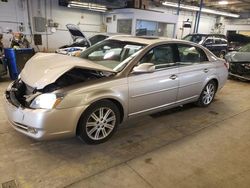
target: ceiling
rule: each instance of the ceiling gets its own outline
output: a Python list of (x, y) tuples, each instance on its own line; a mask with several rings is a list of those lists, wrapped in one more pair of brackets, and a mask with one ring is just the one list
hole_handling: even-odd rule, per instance
[[(220, 0), (203, 0), (204, 7), (212, 9), (215, 9), (229, 12), (238, 13), (249, 13), (250, 11), (250, 0), (227, 0), (227, 3), (229, 4), (219, 4)], [(200, 0), (181, 0), (181, 3), (186, 4), (197, 6), (199, 6)], [(178, 2), (178, 0), (170, 0), (173, 2)]]
[[(227, 12), (238, 13), (245, 13), (250, 14), (250, 0), (227, 0), (228, 4), (222, 4), (224, 5), (219, 4), (219, 2), (224, 0), (203, 0), (203, 7), (205, 7), (211, 9), (215, 9)], [(74, 0), (73, 1), (80, 2), (94, 3), (104, 5), (108, 8), (121, 8), (125, 7), (131, 2), (136, 1), (134, 0)], [(181, 3), (184, 4), (196, 6), (199, 6), (201, 0), (180, 0)], [(180, 1), (178, 0), (146, 0), (154, 3), (158, 5), (158, 6), (162, 4), (160, 3), (166, 1), (178, 3)], [(69, 0), (59, 0), (59, 4), (67, 6), (68, 2), (69, 2), (73, 0)]]

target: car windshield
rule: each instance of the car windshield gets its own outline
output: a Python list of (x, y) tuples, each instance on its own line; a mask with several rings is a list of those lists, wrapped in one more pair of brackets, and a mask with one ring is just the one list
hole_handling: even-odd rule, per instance
[[(129, 62), (126, 61), (125, 60), (129, 58), (131, 60), (129, 57), (137, 52), (145, 46), (144, 44), (117, 40), (109, 39), (110, 40), (105, 40), (92, 46), (85, 51), (81, 54), (81, 58), (89, 60), (93, 62), (101, 65), (114, 70), (116, 71), (120, 71), (126, 66), (123, 66)], [(124, 61), (126, 62), (125, 64)]]
[(250, 43), (242, 47), (239, 51), (242, 52), (250, 52)]
[(183, 40), (189, 41), (197, 43), (199, 43), (205, 39), (206, 37), (202, 35), (188, 35), (184, 37)]

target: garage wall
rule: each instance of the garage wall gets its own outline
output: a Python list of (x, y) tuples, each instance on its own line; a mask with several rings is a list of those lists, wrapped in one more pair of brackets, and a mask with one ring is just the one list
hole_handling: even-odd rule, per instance
[[(135, 29), (136, 19), (153, 20), (161, 21), (167, 23), (175, 23), (175, 32), (174, 37), (181, 38), (190, 33), (193, 32), (195, 17), (195, 12), (181, 10), (179, 16), (176, 15), (176, 9), (173, 9), (165, 7), (149, 7), (149, 8), (158, 12), (147, 11), (135, 9), (123, 9), (115, 10), (108, 14), (68, 8), (64, 7), (58, 5), (58, 0), (8, 0), (7, 3), (0, 1), (0, 32), (6, 32), (7, 29), (11, 29), (14, 31), (18, 31), (20, 26), (20, 22), (24, 22), (24, 33), (30, 36), (30, 31), (28, 24), (27, 1), (29, 1), (31, 17), (36, 16), (45, 17), (45, 12), (47, 15), (47, 19), (51, 19), (55, 22), (60, 24), (55, 33), (51, 32), (50, 28), (45, 32), (42, 33), (43, 45), (38, 47), (41, 51), (53, 51), (60, 46), (70, 43), (71, 39), (70, 35), (66, 29), (65, 25), (69, 23), (78, 24), (82, 31), (88, 36), (95, 34), (95, 33), (104, 31), (104, 22), (107, 26), (107, 33), (117, 33), (117, 19), (126, 19), (130, 18), (133, 19), (132, 26), (132, 34), (135, 34)], [(210, 33), (214, 27), (216, 20), (216, 16), (213, 15), (201, 14), (199, 33)], [(182, 23), (188, 19), (192, 22), (192, 28), (186, 28), (182, 31)], [(5, 34), (4, 37), (4, 42), (5, 46), (8, 46), (11, 35)], [(110, 23), (106, 23), (106, 16), (112, 16), (112, 20)], [(225, 32), (236, 25), (232, 24), (225, 27)], [(245, 25), (241, 28), (249, 30)], [(116, 15), (115, 19), (113, 21), (113, 15)], [(33, 42), (31, 38), (29, 40)]]
[(134, 9), (119, 9), (115, 10), (110, 13), (105, 14), (104, 19), (105, 21), (107, 17), (111, 17), (115, 16), (116, 19), (111, 21), (110, 23), (105, 23), (107, 26), (107, 32), (110, 33), (116, 33), (117, 31), (117, 20), (120, 19), (132, 19), (132, 35), (135, 35), (136, 21), (137, 19), (150, 21), (154, 21), (166, 23), (171, 23), (176, 24), (178, 17), (175, 15), (168, 13), (163, 14), (162, 12), (150, 11), (146, 10)]
[[(32, 32), (35, 33), (42, 34), (43, 44), (38, 48), (43, 51), (53, 51), (60, 46), (67, 44), (71, 41), (71, 37), (65, 26), (65, 25), (69, 23), (78, 24), (82, 31), (88, 36), (95, 34), (96, 32), (100, 32), (102, 27), (102, 13), (95, 12), (76, 9), (72, 9), (64, 7), (58, 5), (58, 0), (28, 0), (30, 4), (30, 11), (31, 17), (35, 16), (44, 17), (46, 12), (47, 16), (47, 19), (51, 19), (55, 22), (59, 23), (59, 27), (58, 27), (56, 32), (52, 33), (49, 27), (47, 32), (38, 33), (40, 32)], [(27, 0), (8, 0), (8, 2), (0, 2), (0, 32), (4, 34), (4, 44), (7, 48), (9, 45), (9, 40), (11, 37), (11, 35), (5, 33), (7, 29), (11, 29), (15, 32), (19, 31), (20, 22), (24, 22), (24, 33), (28, 36), (27, 38), (33, 43), (32, 39), (30, 37), (30, 30), (28, 26)], [(2, 22), (4, 21), (12, 22), (10, 23)], [(31, 25), (33, 24), (33, 20), (31, 20)]]
[[(133, 13), (132, 9), (118, 9), (120, 10), (115, 10), (110, 13), (108, 13), (104, 14), (104, 23), (106, 24), (107, 28), (107, 33), (108, 33), (112, 34), (117, 32), (117, 20), (122, 19), (132, 19), (133, 21), (134, 15), (134, 11)], [(111, 22), (107, 23), (106, 20), (107, 17), (111, 17)], [(132, 25), (134, 24), (132, 21)], [(133, 30), (133, 25), (132, 28)]]
[(236, 31), (236, 33), (246, 34), (250, 36), (250, 20), (248, 19), (228, 19), (226, 20), (225, 21), (225, 27), (224, 34), (228, 33), (226, 32), (229, 31)]
[(20, 26), (21, 26), (20, 22), (24, 23), (24, 32), (27, 32), (28, 29), (27, 24), (28, 26), (27, 13), (27, 4), (22, 2), (22, 1), (13, 0), (9, 0), (7, 3), (5, 2), (0, 1), (0, 33), (5, 33), (4, 35), (3, 42), (5, 46), (9, 46), (9, 39), (10, 39), (12, 35), (10, 34), (6, 34), (7, 30), (12, 29), (10, 30), (17, 31), (18, 31)]
[[(83, 32), (88, 36), (90, 36), (96, 33), (101, 31), (102, 19), (102, 13), (87, 11), (75, 9), (70, 9), (66, 7), (64, 7), (58, 6), (58, 1), (53, 0), (51, 15), (50, 14), (50, 5), (47, 5), (47, 11), (49, 15), (49, 18), (53, 19), (54, 22), (59, 23), (59, 27), (57, 29), (56, 33), (52, 33), (49, 29), (48, 32), (48, 41), (49, 50), (55, 49), (70, 42), (71, 42), (71, 37), (65, 26), (65, 25), (69, 23), (78, 25)], [(46, 36), (42, 38), (46, 39)]]
[[(175, 37), (179, 39), (180, 39), (190, 33), (193, 33), (195, 20), (195, 16), (196, 16), (195, 12), (188, 11), (184, 10), (180, 10), (177, 22), (176, 27)], [(215, 25), (217, 16), (213, 15), (204, 14), (202, 13), (201, 15), (199, 27), (199, 33), (211, 33), (214, 26)], [(151, 9), (169, 14), (176, 15), (177, 13), (177, 11), (178, 10), (165, 7), (158, 7), (152, 6)], [(184, 30), (182, 30), (183, 21), (187, 21), (188, 18), (192, 23), (192, 27), (190, 28), (184, 28)]]

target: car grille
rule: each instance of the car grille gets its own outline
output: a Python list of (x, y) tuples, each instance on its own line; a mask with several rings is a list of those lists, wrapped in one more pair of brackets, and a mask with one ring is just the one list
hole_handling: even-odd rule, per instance
[(33, 88), (29, 86), (23, 82), (19, 80), (16, 80), (13, 84), (11, 89), (9, 90), (11, 91), (6, 91), (6, 97), (9, 101), (11, 103), (15, 106), (19, 107), (20, 106), (28, 107), (29, 105), (26, 101), (26, 95), (30, 95), (33, 94), (34, 88)]

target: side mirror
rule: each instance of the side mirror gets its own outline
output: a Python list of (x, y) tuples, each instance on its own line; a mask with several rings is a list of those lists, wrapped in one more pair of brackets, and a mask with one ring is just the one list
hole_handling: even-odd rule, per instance
[(139, 65), (135, 67), (134, 66), (132, 73), (151, 73), (155, 71), (155, 65), (152, 63), (144, 63)]

